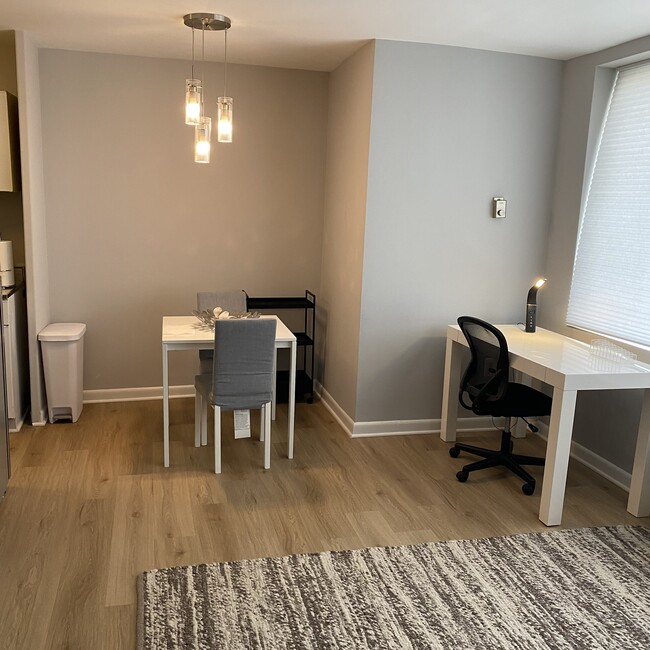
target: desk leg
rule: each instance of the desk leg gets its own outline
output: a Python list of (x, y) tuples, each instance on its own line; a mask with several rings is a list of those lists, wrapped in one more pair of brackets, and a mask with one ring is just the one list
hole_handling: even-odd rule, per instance
[(290, 353), (290, 378), (289, 385), (288, 408), (288, 458), (293, 460), (294, 450), (295, 401), (296, 385), (297, 342), (294, 339), (291, 344)]
[(550, 419), (539, 518), (546, 526), (560, 525), (561, 521), (569, 459), (577, 391), (563, 391), (558, 388), (554, 388), (552, 410)]
[[(521, 417), (516, 419), (516, 424), (512, 431), (512, 438), (525, 438), (527, 434), (527, 425)], [(529, 386), (531, 385), (531, 379), (529, 376), (525, 375), (519, 371), (513, 371), (513, 381)]]
[(461, 345), (447, 337), (442, 404), (441, 426), (440, 439), (446, 442), (452, 442), (456, 440), (458, 401), (458, 391), (460, 383), (461, 371), (461, 358), (460, 351)]
[(636, 449), (629, 495), (627, 509), (632, 514), (637, 517), (650, 516), (650, 389), (646, 389), (644, 393), (643, 405), (638, 432)]
[(275, 350), (275, 354), (273, 358), (273, 366), (272, 370), (273, 374), (273, 384), (272, 397), (271, 414), (271, 418), (274, 422), (276, 418), (276, 406), (277, 384), (277, 358), (279, 351), (278, 347)]
[(164, 434), (164, 467), (169, 467), (170, 460), (169, 457), (169, 389), (168, 366), (168, 353), (167, 346), (163, 344), (162, 349), (162, 363), (163, 385), (163, 412)]

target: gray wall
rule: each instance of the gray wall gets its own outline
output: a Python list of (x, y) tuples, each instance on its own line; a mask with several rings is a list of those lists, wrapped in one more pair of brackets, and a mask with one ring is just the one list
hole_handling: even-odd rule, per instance
[[(576, 241), (581, 211), (583, 184), (590, 169), (595, 140), (598, 136), (612, 76), (608, 69), (599, 67), (643, 54), (650, 59), (650, 36), (593, 54), (568, 61), (565, 67), (558, 152), (556, 170), (556, 184), (546, 266), (549, 282), (543, 293), (544, 303), (539, 314), (539, 322), (543, 326), (586, 341), (596, 338), (594, 334), (567, 327), (565, 323)], [(638, 391), (623, 391), (604, 392), (579, 394), (574, 430), (574, 440), (626, 471), (631, 471), (642, 396)], [(637, 348), (636, 353), (642, 361), (650, 362), (650, 353)]]
[[(256, 295), (302, 295), (306, 287), (319, 292), (328, 78), (324, 73), (231, 65), (228, 76), (235, 107), (234, 144), (213, 146), (213, 161), (209, 166), (193, 163), (193, 130), (183, 123), (184, 80), (189, 74), (189, 63), (179, 61), (49, 50), (40, 51), (45, 182), (52, 321), (80, 321), (88, 324), (85, 352), (85, 389), (157, 386), (161, 384), (160, 335), (162, 315), (189, 314), (195, 306), (195, 291), (222, 288), (243, 288)], [(180, 354), (171, 360), (171, 384), (191, 384), (196, 366), (194, 355)], [(206, 72), (206, 104), (212, 113), (221, 90), (222, 66), (210, 63)]]
[[(356, 421), (440, 418), (441, 408), (445, 327), (462, 314), (472, 314), (496, 323), (523, 321), (526, 292), (534, 278), (543, 273), (550, 213), (563, 63), (546, 59), (451, 47), (386, 41), (376, 41), (362, 295), (360, 346)], [(491, 199), (503, 195), (508, 201), (508, 217), (503, 220), (491, 219)]]
[(321, 383), (348, 415), (354, 419), (356, 406), (363, 247), (365, 225), (374, 48), (374, 43), (370, 43), (359, 50), (331, 74), (330, 80), (325, 202), (320, 310), (320, 338), (323, 348), (319, 351)]

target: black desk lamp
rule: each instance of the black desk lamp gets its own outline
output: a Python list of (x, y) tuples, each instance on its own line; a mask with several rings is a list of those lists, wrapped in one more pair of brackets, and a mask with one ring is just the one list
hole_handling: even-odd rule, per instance
[(536, 325), (537, 291), (546, 283), (546, 278), (537, 281), (530, 289), (528, 293), (526, 309), (525, 332), (536, 332)]

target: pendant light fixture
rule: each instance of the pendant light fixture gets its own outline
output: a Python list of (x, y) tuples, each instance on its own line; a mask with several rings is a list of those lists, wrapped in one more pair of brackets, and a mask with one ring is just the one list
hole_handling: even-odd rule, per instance
[[(211, 135), (211, 118), (205, 115), (204, 106), (204, 94), (203, 79), (205, 67), (205, 31), (224, 31), (224, 37), (231, 25), (231, 20), (227, 17), (219, 14), (203, 13), (192, 13), (184, 16), (184, 24), (192, 29), (192, 79), (186, 80), (186, 123), (195, 125), (195, 151), (194, 158), (195, 162), (204, 163), (210, 163)], [(219, 109), (218, 114), (219, 126), (224, 115), (224, 134), (229, 127), (230, 136), (224, 135), (225, 140), (221, 138), (221, 128), (219, 128), (219, 142), (232, 142), (232, 97), (219, 97), (218, 103)], [(201, 28), (202, 50), (201, 79), (194, 79), (194, 30)], [(224, 69), (224, 96), (225, 94), (226, 71)], [(225, 108), (221, 110), (222, 100)], [(227, 57), (227, 40), (225, 49)], [(190, 121), (188, 114), (194, 121)]]
[(195, 38), (194, 29), (192, 26), (192, 55), (191, 78), (186, 80), (186, 93), (185, 116), (185, 123), (189, 125), (194, 125), (198, 124), (200, 118), (202, 98), (202, 81), (194, 77)]
[(202, 116), (199, 122), (195, 127), (195, 148), (194, 161), (200, 163), (210, 163), (211, 137), (211, 118), (209, 117)]
[[(195, 127), (195, 148), (194, 161), (200, 163), (210, 163), (211, 135), (211, 118), (205, 116), (204, 107), (203, 94), (201, 97), (200, 116), (198, 124)], [(202, 50), (201, 81), (203, 82), (204, 71), (205, 67), (205, 24), (208, 20), (204, 18), (202, 21)]]
[(223, 96), (219, 97), (217, 102), (218, 114), (218, 123), (217, 127), (218, 133), (218, 142), (227, 143), (232, 143), (233, 117), (233, 99), (227, 95), (227, 29), (224, 32), (224, 91)]

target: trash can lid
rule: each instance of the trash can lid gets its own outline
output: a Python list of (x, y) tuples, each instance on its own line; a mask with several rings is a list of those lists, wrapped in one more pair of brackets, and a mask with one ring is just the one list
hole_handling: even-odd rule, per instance
[(45, 327), (38, 335), (39, 340), (44, 341), (72, 341), (81, 339), (86, 330), (86, 325), (82, 323), (54, 323)]

